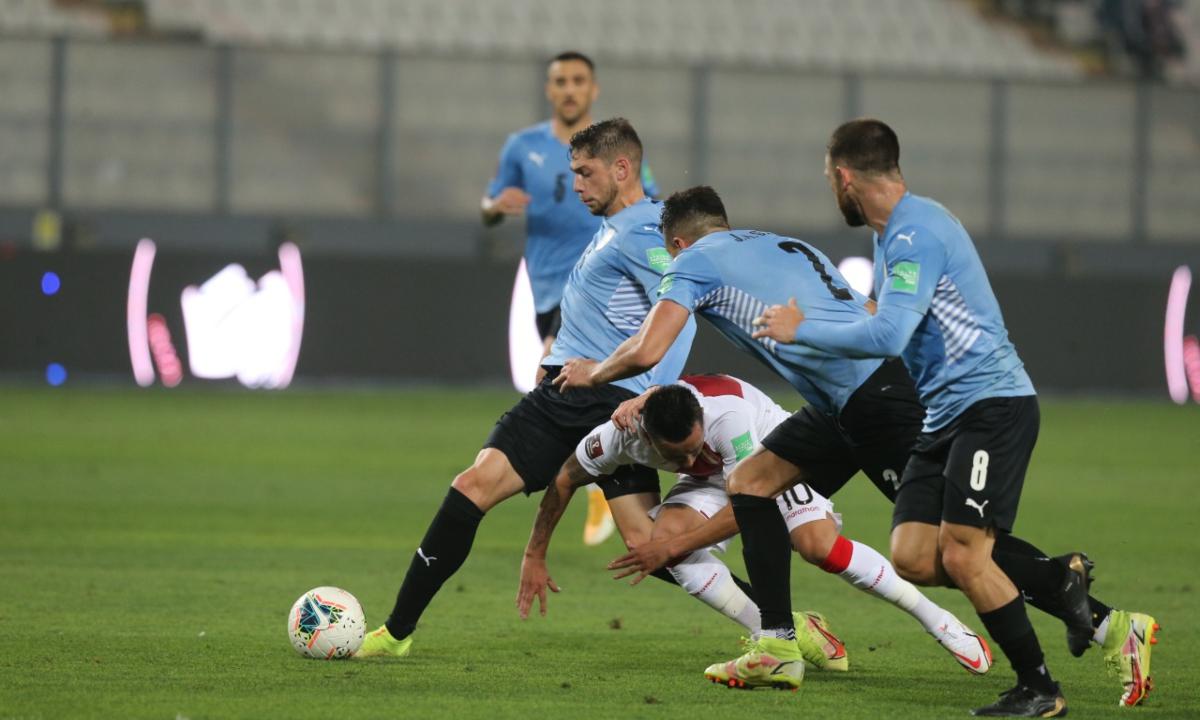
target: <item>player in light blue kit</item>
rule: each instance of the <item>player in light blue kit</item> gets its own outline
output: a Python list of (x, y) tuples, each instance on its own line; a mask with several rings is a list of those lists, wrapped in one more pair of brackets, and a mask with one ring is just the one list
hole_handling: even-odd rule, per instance
[[(596, 427), (609, 419), (620, 403), (633, 398), (653, 384), (673, 383), (679, 376), (694, 334), (694, 325), (687, 329), (658, 369), (617, 383), (589, 389), (563, 392), (555, 386), (560, 364), (566, 357), (604, 357), (638, 329), (650, 308), (652, 295), (669, 260), (659, 228), (660, 206), (643, 195), (640, 170), (642, 151), (640, 140), (629, 122), (618, 118), (593, 125), (572, 136), (571, 151), (574, 190), (594, 215), (605, 218), (572, 271), (564, 291), (562, 330), (542, 368), (546, 371), (538, 386), (499, 419), (472, 466), (457, 476), (416, 551), (387, 623), (367, 635), (356, 657), (408, 655), (417, 621), (445, 581), (456, 572), (469, 555), (480, 520), (489, 509), (522, 491), (528, 494), (545, 489), (582, 439)], [(626, 510), (622, 498), (659, 493), (657, 472), (641, 466), (626, 466), (601, 484), (616, 514)]]
[[(499, 223), (508, 215), (525, 217), (526, 237), (524, 255), (535, 304), (536, 326), (544, 345), (543, 355), (548, 353), (560, 326), (560, 301), (568, 275), (599, 225), (597, 219), (573, 192), (568, 143), (573, 134), (592, 124), (591, 107), (599, 93), (593, 61), (582, 53), (568, 51), (555, 56), (548, 65), (545, 93), (552, 110), (551, 119), (510, 134), (501, 150), (497, 170), (482, 201), (482, 220), (488, 227)], [(614, 527), (601, 491), (590, 485), (584, 539), (588, 545), (599, 544), (611, 534)], [(641, 172), (644, 192), (653, 198), (658, 192), (648, 165), (643, 162)]]
[[(901, 357), (914, 379), (928, 415), (901, 480), (893, 521), (892, 554), (898, 567), (919, 568), (927, 583), (936, 583), (939, 565), (971, 601), (987, 629), (1014, 667), (1019, 683), (991, 705), (974, 710), (975, 715), (1054, 717), (1066, 714), (1066, 704), (1058, 684), (1052, 680), (1018, 589), (991, 557), (997, 537), (1012, 532), (1025, 474), (1040, 427), (1035, 390), (1007, 334), (998, 304), (971, 239), (957, 218), (935, 201), (909, 193), (899, 167), (899, 145), (895, 132), (879, 120), (861, 119), (842, 124), (832, 135), (824, 168), (839, 206), (850, 227), (869, 225), (875, 232), (877, 314), (853, 323), (829, 323), (810, 313), (802, 301), (769, 308), (760, 320), (765, 328), (755, 335), (856, 358)], [(1156, 625), (1150, 616), (1114, 611), (1140, 641), (1129, 643), (1125, 632), (1113, 632), (1128, 649), (1113, 659), (1122, 664), (1126, 691), (1122, 704), (1135, 705), (1149, 688), (1149, 646)]]

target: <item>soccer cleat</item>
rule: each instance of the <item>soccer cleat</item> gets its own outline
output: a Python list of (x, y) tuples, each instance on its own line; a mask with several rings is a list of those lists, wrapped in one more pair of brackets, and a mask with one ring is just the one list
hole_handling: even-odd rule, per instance
[(1147, 614), (1113, 610), (1108, 620), (1109, 624), (1103, 648), (1105, 660), (1112, 672), (1120, 677), (1124, 690), (1119, 703), (1123, 707), (1131, 707), (1139, 704), (1152, 689), (1151, 668), (1151, 646), (1157, 644), (1155, 633), (1161, 629), (1155, 619)]
[(739, 689), (753, 689), (759, 687), (768, 687), (784, 690), (798, 690), (804, 678), (804, 659), (795, 641), (761, 636), (757, 641), (745, 641), (746, 652), (736, 659), (711, 665), (705, 670), (705, 676), (712, 682)]
[(599, 488), (592, 488), (587, 491), (588, 499), (588, 506), (583, 538), (585, 545), (592, 546), (601, 544), (615, 531), (615, 524), (603, 493)]
[(1090, 583), (1090, 572), (1095, 565), (1083, 552), (1074, 552), (1052, 559), (1064, 567), (1064, 579), (1060, 587), (1059, 596), (1067, 614), (1065, 618), (1068, 648), (1073, 656), (1080, 657), (1090, 646), (1094, 631), (1091, 620), (1091, 610), (1088, 598), (1088, 590)]
[(395, 640), (387, 628), (385, 624), (376, 630), (367, 634), (357, 652), (353, 653), (355, 658), (381, 657), (403, 657), (409, 654), (413, 642), (411, 635), (400, 640)]
[(796, 631), (797, 643), (805, 660), (816, 669), (844, 672), (848, 670), (848, 657), (844, 643), (829, 630), (827, 622), (822, 614), (815, 611), (792, 612)]
[(943, 615), (935, 633), (931, 633), (937, 640), (954, 658), (962, 666), (969, 672), (981, 675), (987, 673), (992, 665), (992, 656), (986, 640), (961, 622), (947, 611)]
[(1062, 717), (1067, 715), (1067, 706), (1058, 684), (1054, 682), (1054, 692), (1045, 693), (1027, 686), (1019, 685), (1001, 694), (1000, 699), (990, 705), (972, 710), (971, 714), (975, 716), (1037, 717), (1044, 718)]

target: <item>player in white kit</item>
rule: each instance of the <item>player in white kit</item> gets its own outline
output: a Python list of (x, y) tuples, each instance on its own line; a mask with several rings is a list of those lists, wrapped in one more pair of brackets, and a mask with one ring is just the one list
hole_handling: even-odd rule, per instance
[[(556, 589), (545, 570), (544, 559), (551, 531), (575, 487), (615, 473), (622, 466), (637, 464), (678, 473), (678, 481), (660, 504), (653, 505), (645, 515), (618, 511), (619, 504), (634, 497), (618, 498), (613, 507), (619, 530), (630, 545), (648, 534), (656, 542), (674, 537), (700, 538), (668, 568), (677, 583), (689, 593), (754, 633), (759, 632), (759, 613), (750, 588), (736, 579), (712, 550), (723, 550), (727, 539), (737, 532), (725, 488), (727, 475), (740, 460), (750, 455), (773, 429), (791, 415), (750, 383), (725, 375), (685, 376), (679, 383), (652, 391), (645, 401), (639, 426), (626, 432), (609, 420), (587, 436), (565, 465), (540, 508), (527, 551), (518, 603), (526, 613), (535, 595), (544, 602), (546, 588)], [(864, 544), (840, 538), (841, 522), (830, 501), (802, 482), (776, 498), (795, 549), (808, 561), (907, 611), (970, 672), (985, 672), (991, 664), (990, 652), (984, 640), (897, 575), (887, 558)], [(819, 613), (797, 614), (797, 637), (806, 660), (822, 669), (847, 669), (845, 646), (829, 631)], [(840, 544), (853, 548), (845, 562), (829, 564), (830, 548)], [(707, 673), (714, 682), (737, 682), (716, 664)], [(637, 527), (653, 518), (652, 528)]]

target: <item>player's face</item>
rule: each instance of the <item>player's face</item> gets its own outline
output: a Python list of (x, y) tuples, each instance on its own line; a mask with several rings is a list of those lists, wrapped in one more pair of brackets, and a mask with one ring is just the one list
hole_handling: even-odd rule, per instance
[(847, 224), (851, 227), (861, 227), (867, 223), (859, 201), (853, 197), (851, 190), (845, 187), (837, 168), (833, 165), (828, 152), (825, 157), (825, 169), (824, 173), (829, 182), (839, 208)]
[(704, 447), (704, 436), (702, 423), (698, 422), (693, 426), (691, 434), (682, 441), (674, 443), (651, 437), (651, 442), (664, 460), (674, 464), (679, 468), (690, 467), (699, 457)]
[(586, 63), (579, 60), (555, 61), (549, 65), (546, 89), (546, 95), (555, 117), (566, 125), (573, 125), (589, 113), (590, 107), (599, 92), (591, 70)]
[(617, 163), (609, 164), (600, 158), (584, 157), (580, 154), (572, 154), (571, 167), (575, 177), (573, 188), (594, 216), (607, 216), (618, 195)]

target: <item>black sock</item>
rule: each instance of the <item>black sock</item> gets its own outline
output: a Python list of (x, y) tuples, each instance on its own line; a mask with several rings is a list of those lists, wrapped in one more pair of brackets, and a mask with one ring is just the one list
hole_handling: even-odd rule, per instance
[(651, 573), (652, 576), (669, 584), (678, 586), (678, 582), (668, 569), (664, 567), (657, 570)]
[(1112, 611), (1112, 608), (1095, 598), (1089, 595), (1088, 599), (1091, 611), (1092, 624), (1093, 628), (1098, 628), (1109, 615)]
[(412, 633), (419, 618), (445, 581), (459, 569), (469, 554), (479, 524), (485, 513), (456, 488), (451, 487), (413, 557), (391, 614), (385, 623), (390, 633), (395, 639), (402, 639)]
[(750, 583), (731, 573), (731, 579), (744, 593), (751, 601), (757, 604), (757, 600), (752, 586)]
[(1049, 672), (1044, 663), (1044, 657), (1038, 640), (1028, 618), (1023, 598), (1019, 595), (1009, 603), (992, 611), (978, 615), (988, 632), (1010, 662), (1017, 675), (1019, 683), (1043, 692), (1053, 692), (1055, 688)]
[(1058, 596), (1066, 571), (1065, 567), (1028, 542), (1005, 533), (997, 533), (992, 558), (1022, 593), (1027, 601), (1036, 608), (1061, 619), (1067, 614)]
[(742, 536), (744, 558), (751, 585), (754, 589), (761, 616), (761, 626), (766, 629), (794, 627), (791, 612), (790, 577), (791, 545), (786, 525), (774, 499), (735, 493), (730, 500)]

